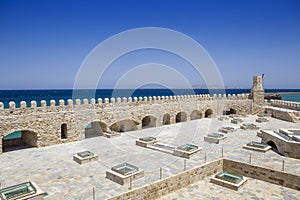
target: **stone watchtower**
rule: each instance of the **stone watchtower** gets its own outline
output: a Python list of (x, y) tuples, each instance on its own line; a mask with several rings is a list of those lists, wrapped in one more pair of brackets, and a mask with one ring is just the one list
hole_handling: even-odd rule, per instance
[(264, 103), (264, 90), (262, 84), (262, 76), (254, 76), (253, 79), (253, 85), (251, 89), (251, 97), (253, 101), (253, 103), (259, 105), (263, 105)]

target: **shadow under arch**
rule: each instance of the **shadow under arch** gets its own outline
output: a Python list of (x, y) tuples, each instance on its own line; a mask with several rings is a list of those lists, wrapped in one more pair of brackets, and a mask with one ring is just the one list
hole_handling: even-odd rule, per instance
[(149, 116), (145, 116), (142, 120), (142, 127), (143, 129), (146, 128), (156, 127), (156, 118), (154, 116), (148, 115)]
[(166, 113), (166, 115), (165, 113), (162, 120), (162, 124), (164, 125), (168, 125), (171, 124), (171, 120), (169, 119), (171, 119), (170, 114)]
[(205, 118), (211, 118), (213, 113), (212, 109), (207, 109), (205, 112)]
[(38, 147), (38, 136), (37, 132), (31, 131), (32, 130), (27, 130), (23, 129), (25, 130), (20, 130), (12, 132), (8, 134), (2, 138), (2, 152), (5, 152), (18, 150), (35, 147)]
[(187, 121), (187, 113), (183, 111), (182, 111), (176, 114), (176, 123), (185, 122)]
[(278, 149), (276, 145), (273, 141), (268, 141), (267, 144), (272, 147), (273, 150), (277, 152), (278, 152)]
[(125, 119), (127, 120), (122, 120), (115, 123), (110, 126), (110, 128), (112, 131), (119, 132), (124, 132), (138, 130), (138, 127), (139, 123), (135, 121), (130, 119)]
[(191, 121), (192, 120), (201, 119), (202, 117), (202, 112), (198, 110), (194, 110), (194, 112), (193, 110), (190, 116)]
[(226, 115), (237, 114), (237, 110), (233, 108), (228, 109), (230, 110), (226, 110), (224, 114)]
[(94, 121), (90, 123), (85, 127), (85, 139), (95, 137), (102, 136), (104, 132), (106, 132), (108, 128), (107, 124), (101, 121)]

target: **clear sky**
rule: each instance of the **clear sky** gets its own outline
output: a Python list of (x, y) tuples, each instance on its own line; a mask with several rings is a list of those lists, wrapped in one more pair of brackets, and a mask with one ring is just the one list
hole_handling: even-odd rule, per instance
[[(96, 1), (90, 0), (77, 1), (73, 0), (0, 0), (0, 89), (72, 88), (76, 74), (81, 64), (90, 51), (102, 41), (115, 34), (130, 29), (142, 27), (162, 27), (172, 29), (183, 33), (191, 37), (203, 46), (210, 55), (218, 67), (226, 86), (234, 86), (246, 88), (250, 88), (253, 75), (265, 74), (264, 83), (265, 88), (300, 88), (300, 0), (282, 0), (235, 0), (218, 0), (214, 1), (190, 0), (100, 0)], [(105, 78), (101, 86), (106, 87), (112, 87), (114, 83), (109, 81), (115, 78), (113, 74), (118, 72), (122, 66), (133, 67), (131, 60), (141, 59), (138, 64), (153, 62), (152, 58), (157, 56), (156, 62), (164, 63), (164, 59), (168, 60), (169, 55), (164, 52), (149, 50), (135, 53), (137, 55), (122, 58)], [(193, 77), (193, 72), (183, 62), (182, 65), (174, 67), (179, 71), (185, 72), (192, 85), (202, 85), (203, 83), (200, 79)]]

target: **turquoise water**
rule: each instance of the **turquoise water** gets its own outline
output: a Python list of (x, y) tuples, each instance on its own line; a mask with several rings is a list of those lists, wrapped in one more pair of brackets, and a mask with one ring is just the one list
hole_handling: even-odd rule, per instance
[(300, 94), (279, 94), (282, 96), (282, 100), (291, 101), (300, 102)]
[(16, 131), (12, 133), (8, 135), (7, 134), (4, 138), (3, 136), (3, 139), (6, 140), (12, 139), (21, 138), (21, 131)]

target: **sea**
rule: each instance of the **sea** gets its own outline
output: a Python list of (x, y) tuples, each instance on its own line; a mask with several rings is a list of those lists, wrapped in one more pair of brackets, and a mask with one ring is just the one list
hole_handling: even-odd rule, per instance
[[(224, 92), (223, 90), (215, 89), (154, 89), (137, 89), (133, 90), (129, 89), (120, 89), (116, 90), (110, 89), (98, 89), (93, 91), (89, 90), (82, 90), (76, 91), (76, 98), (85, 99), (83, 98), (93, 98), (98, 99), (98, 98), (125, 97), (136, 97), (163, 96), (182, 95), (205, 94), (219, 94)], [(74, 91), (71, 89), (52, 89), (50, 90), (0, 90), (0, 102), (3, 102), (5, 108), (8, 108), (9, 102), (13, 100), (16, 104), (16, 107), (19, 107), (21, 101), (26, 101), (28, 107), (30, 106), (30, 102), (33, 100), (37, 101), (37, 106), (40, 106), (40, 100), (46, 100), (48, 106), (50, 101), (51, 100), (55, 100), (58, 105), (60, 98), (66, 101), (69, 99), (74, 99)], [(300, 102), (300, 89), (265, 89), (265, 93), (278, 93), (282, 96), (282, 100)], [(250, 93), (250, 89), (225, 89), (226, 94), (235, 94)], [(91, 93), (94, 95), (91, 97)]]

